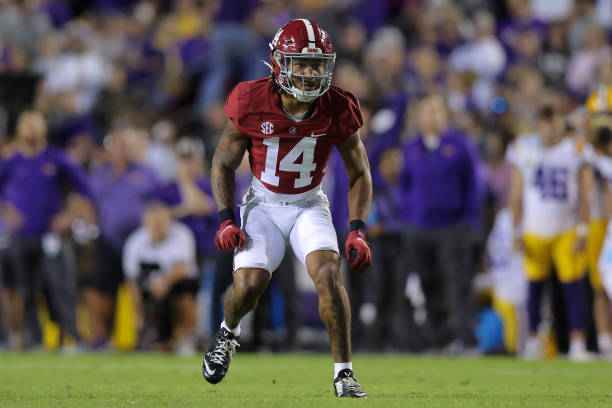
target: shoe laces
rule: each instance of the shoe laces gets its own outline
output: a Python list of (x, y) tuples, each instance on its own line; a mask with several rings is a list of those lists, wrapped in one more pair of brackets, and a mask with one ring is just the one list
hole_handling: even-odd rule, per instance
[(221, 365), (226, 365), (228, 362), (228, 357), (230, 362), (236, 353), (236, 349), (239, 345), (238, 341), (234, 339), (230, 339), (226, 337), (221, 337), (210, 355), (210, 359), (213, 363)]
[(346, 377), (341, 380), (349, 392), (359, 393), (363, 392), (360, 385), (359, 384), (355, 379), (354, 377)]

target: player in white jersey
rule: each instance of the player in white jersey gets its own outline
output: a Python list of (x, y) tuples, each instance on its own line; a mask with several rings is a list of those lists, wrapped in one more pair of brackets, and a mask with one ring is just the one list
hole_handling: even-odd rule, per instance
[[(588, 98), (585, 105), (585, 110), (588, 114), (588, 135), (597, 151), (593, 156), (596, 161), (594, 168), (600, 177), (595, 179), (601, 190), (605, 190), (605, 194), (610, 194), (609, 184), (612, 179), (610, 172), (612, 163), (612, 142), (610, 129), (612, 129), (612, 64), (609, 59), (604, 59), (599, 62), (596, 72), (599, 83)], [(609, 282), (612, 286), (612, 273), (608, 264), (604, 263), (605, 271), (598, 266), (592, 267), (590, 264), (590, 274), (591, 282), (594, 292), (594, 315), (598, 336), (598, 347), (601, 354), (612, 356), (612, 308), (609, 296), (612, 291), (611, 287), (607, 295), (602, 281), (606, 271), (611, 280)], [(596, 245), (603, 242), (603, 238), (606, 233), (606, 221), (603, 216), (594, 227), (591, 248), (596, 249)], [(591, 256), (599, 255), (600, 260), (605, 261), (609, 258), (610, 249), (596, 254), (594, 250), (589, 250), (589, 264), (592, 260)], [(612, 238), (605, 237), (610, 247)], [(608, 227), (608, 236), (612, 231)]]
[(612, 162), (605, 152), (610, 142), (604, 134), (602, 139), (599, 130), (609, 126), (605, 123), (601, 123), (601, 119), (605, 119), (608, 114), (596, 110), (588, 102), (585, 108), (578, 108), (569, 116), (574, 118), (572, 125), (575, 129), (575, 137), (578, 142), (585, 145), (583, 154), (584, 158), (593, 168), (593, 182), (590, 197), (590, 217), (586, 248), (587, 252), (589, 281), (593, 291), (593, 313), (597, 335), (597, 341), (599, 352), (603, 355), (612, 356), (612, 311), (609, 299), (604, 289), (598, 264), (608, 224), (605, 205), (606, 196), (609, 192), (608, 183), (605, 173), (610, 171), (603, 162)]
[(519, 353), (522, 348), (521, 341), (524, 337), (526, 292), (527, 286), (524, 270), (523, 255), (519, 252), (515, 251), (512, 244), (513, 228), (512, 217), (509, 209), (505, 207), (497, 212), (494, 224), (487, 241), (487, 272), (491, 275), (493, 287), (493, 306), (503, 323), (503, 329), (504, 345), (507, 352), (511, 354)]
[[(603, 197), (601, 220), (596, 225), (596, 232), (601, 235), (593, 238), (601, 239), (600, 253), (590, 252), (589, 256), (590, 278), (594, 293), (594, 302), (593, 309), (597, 333), (598, 347), (601, 354), (612, 357), (612, 308), (609, 297), (612, 293), (612, 230), (609, 226), (610, 210), (605, 202), (610, 200), (610, 183), (612, 179), (612, 132), (608, 123), (600, 123), (596, 121), (591, 123), (591, 138), (596, 149), (589, 151), (589, 161), (591, 162), (597, 176), (595, 181)], [(596, 265), (591, 267), (591, 256), (598, 256)], [(595, 244), (600, 243), (596, 240)]]
[(514, 224), (515, 249), (523, 251), (525, 271), (529, 282), (527, 303), (529, 326), (529, 337), (526, 347), (527, 357), (540, 357), (542, 348), (538, 341), (537, 332), (541, 317), (540, 313), (541, 301), (544, 284), (554, 265), (563, 289), (571, 336), (569, 357), (575, 360), (588, 359), (585, 343), (586, 296), (583, 278), (586, 272), (586, 240), (588, 232), (589, 210), (589, 195), (592, 182), (592, 170), (582, 156), (581, 146), (574, 139), (564, 137), (565, 125), (563, 117), (552, 107), (546, 106), (538, 113), (538, 134), (521, 136), (508, 151), (508, 158), (513, 167), (510, 203)]

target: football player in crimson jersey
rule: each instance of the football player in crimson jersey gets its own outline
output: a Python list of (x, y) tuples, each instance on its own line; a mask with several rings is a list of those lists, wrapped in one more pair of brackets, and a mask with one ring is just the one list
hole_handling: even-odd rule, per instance
[[(339, 397), (368, 397), (352, 375), (349, 300), (341, 280), (339, 250), (327, 199), (320, 186), (330, 152), (336, 147), (344, 160), (350, 183), (348, 195), (351, 231), (345, 245), (347, 257), (351, 254), (351, 268), (359, 270), (371, 266), (371, 254), (364, 232), (372, 194), (371, 174), (365, 150), (359, 135), (362, 119), (358, 101), (353, 94), (331, 85), (335, 54), (329, 35), (312, 20), (298, 19), (289, 22), (278, 31), (270, 44), (271, 77), (238, 84), (227, 98), (225, 110), (229, 120), (214, 155), (212, 167), (212, 189), (221, 224), (214, 241), (220, 250), (234, 250), (234, 281), (224, 297), (224, 321), (204, 357), (203, 374), (208, 382), (217, 383), (223, 379), (238, 345), (241, 318), (255, 307), (272, 274), (282, 260), (287, 240), (291, 245), (294, 253), (305, 266), (319, 293), (319, 313), (328, 330), (334, 361), (334, 392)], [(241, 205), (241, 226), (234, 221), (235, 171), (247, 150), (253, 176), (251, 186)]]

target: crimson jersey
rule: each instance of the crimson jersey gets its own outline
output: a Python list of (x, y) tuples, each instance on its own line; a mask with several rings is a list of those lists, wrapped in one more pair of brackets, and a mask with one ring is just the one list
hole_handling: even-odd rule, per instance
[(228, 96), (225, 106), (226, 115), (240, 132), (251, 139), (248, 149), (251, 171), (270, 191), (283, 194), (297, 194), (308, 191), (320, 184), (325, 173), (325, 167), (334, 145), (339, 147), (343, 145), (347, 138), (361, 127), (363, 123), (358, 100), (352, 93), (333, 86), (324, 94), (314, 101), (314, 111), (310, 117), (299, 122), (294, 122), (282, 110), (279, 96), (273, 92), (267, 78), (239, 83)]

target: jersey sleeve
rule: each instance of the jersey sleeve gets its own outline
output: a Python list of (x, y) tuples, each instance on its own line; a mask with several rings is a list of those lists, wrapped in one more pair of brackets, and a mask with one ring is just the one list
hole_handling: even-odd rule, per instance
[(242, 120), (245, 113), (245, 87), (243, 83), (239, 83), (239, 84), (235, 86), (227, 97), (226, 100), (224, 109), (225, 109), (226, 116), (230, 119), (238, 131), (244, 133), (245, 129), (241, 125)]
[(535, 135), (529, 134), (520, 134), (514, 141), (510, 143), (506, 151), (506, 160), (512, 165), (521, 171), (534, 157), (537, 157), (537, 153), (540, 148), (539, 140)]
[(358, 99), (352, 92), (346, 91), (339, 91), (337, 97), (338, 99), (332, 102), (336, 108), (333, 113), (334, 127), (334, 133), (335, 139), (334, 144), (338, 147), (342, 146), (348, 138), (351, 135), (363, 126), (363, 120)]

